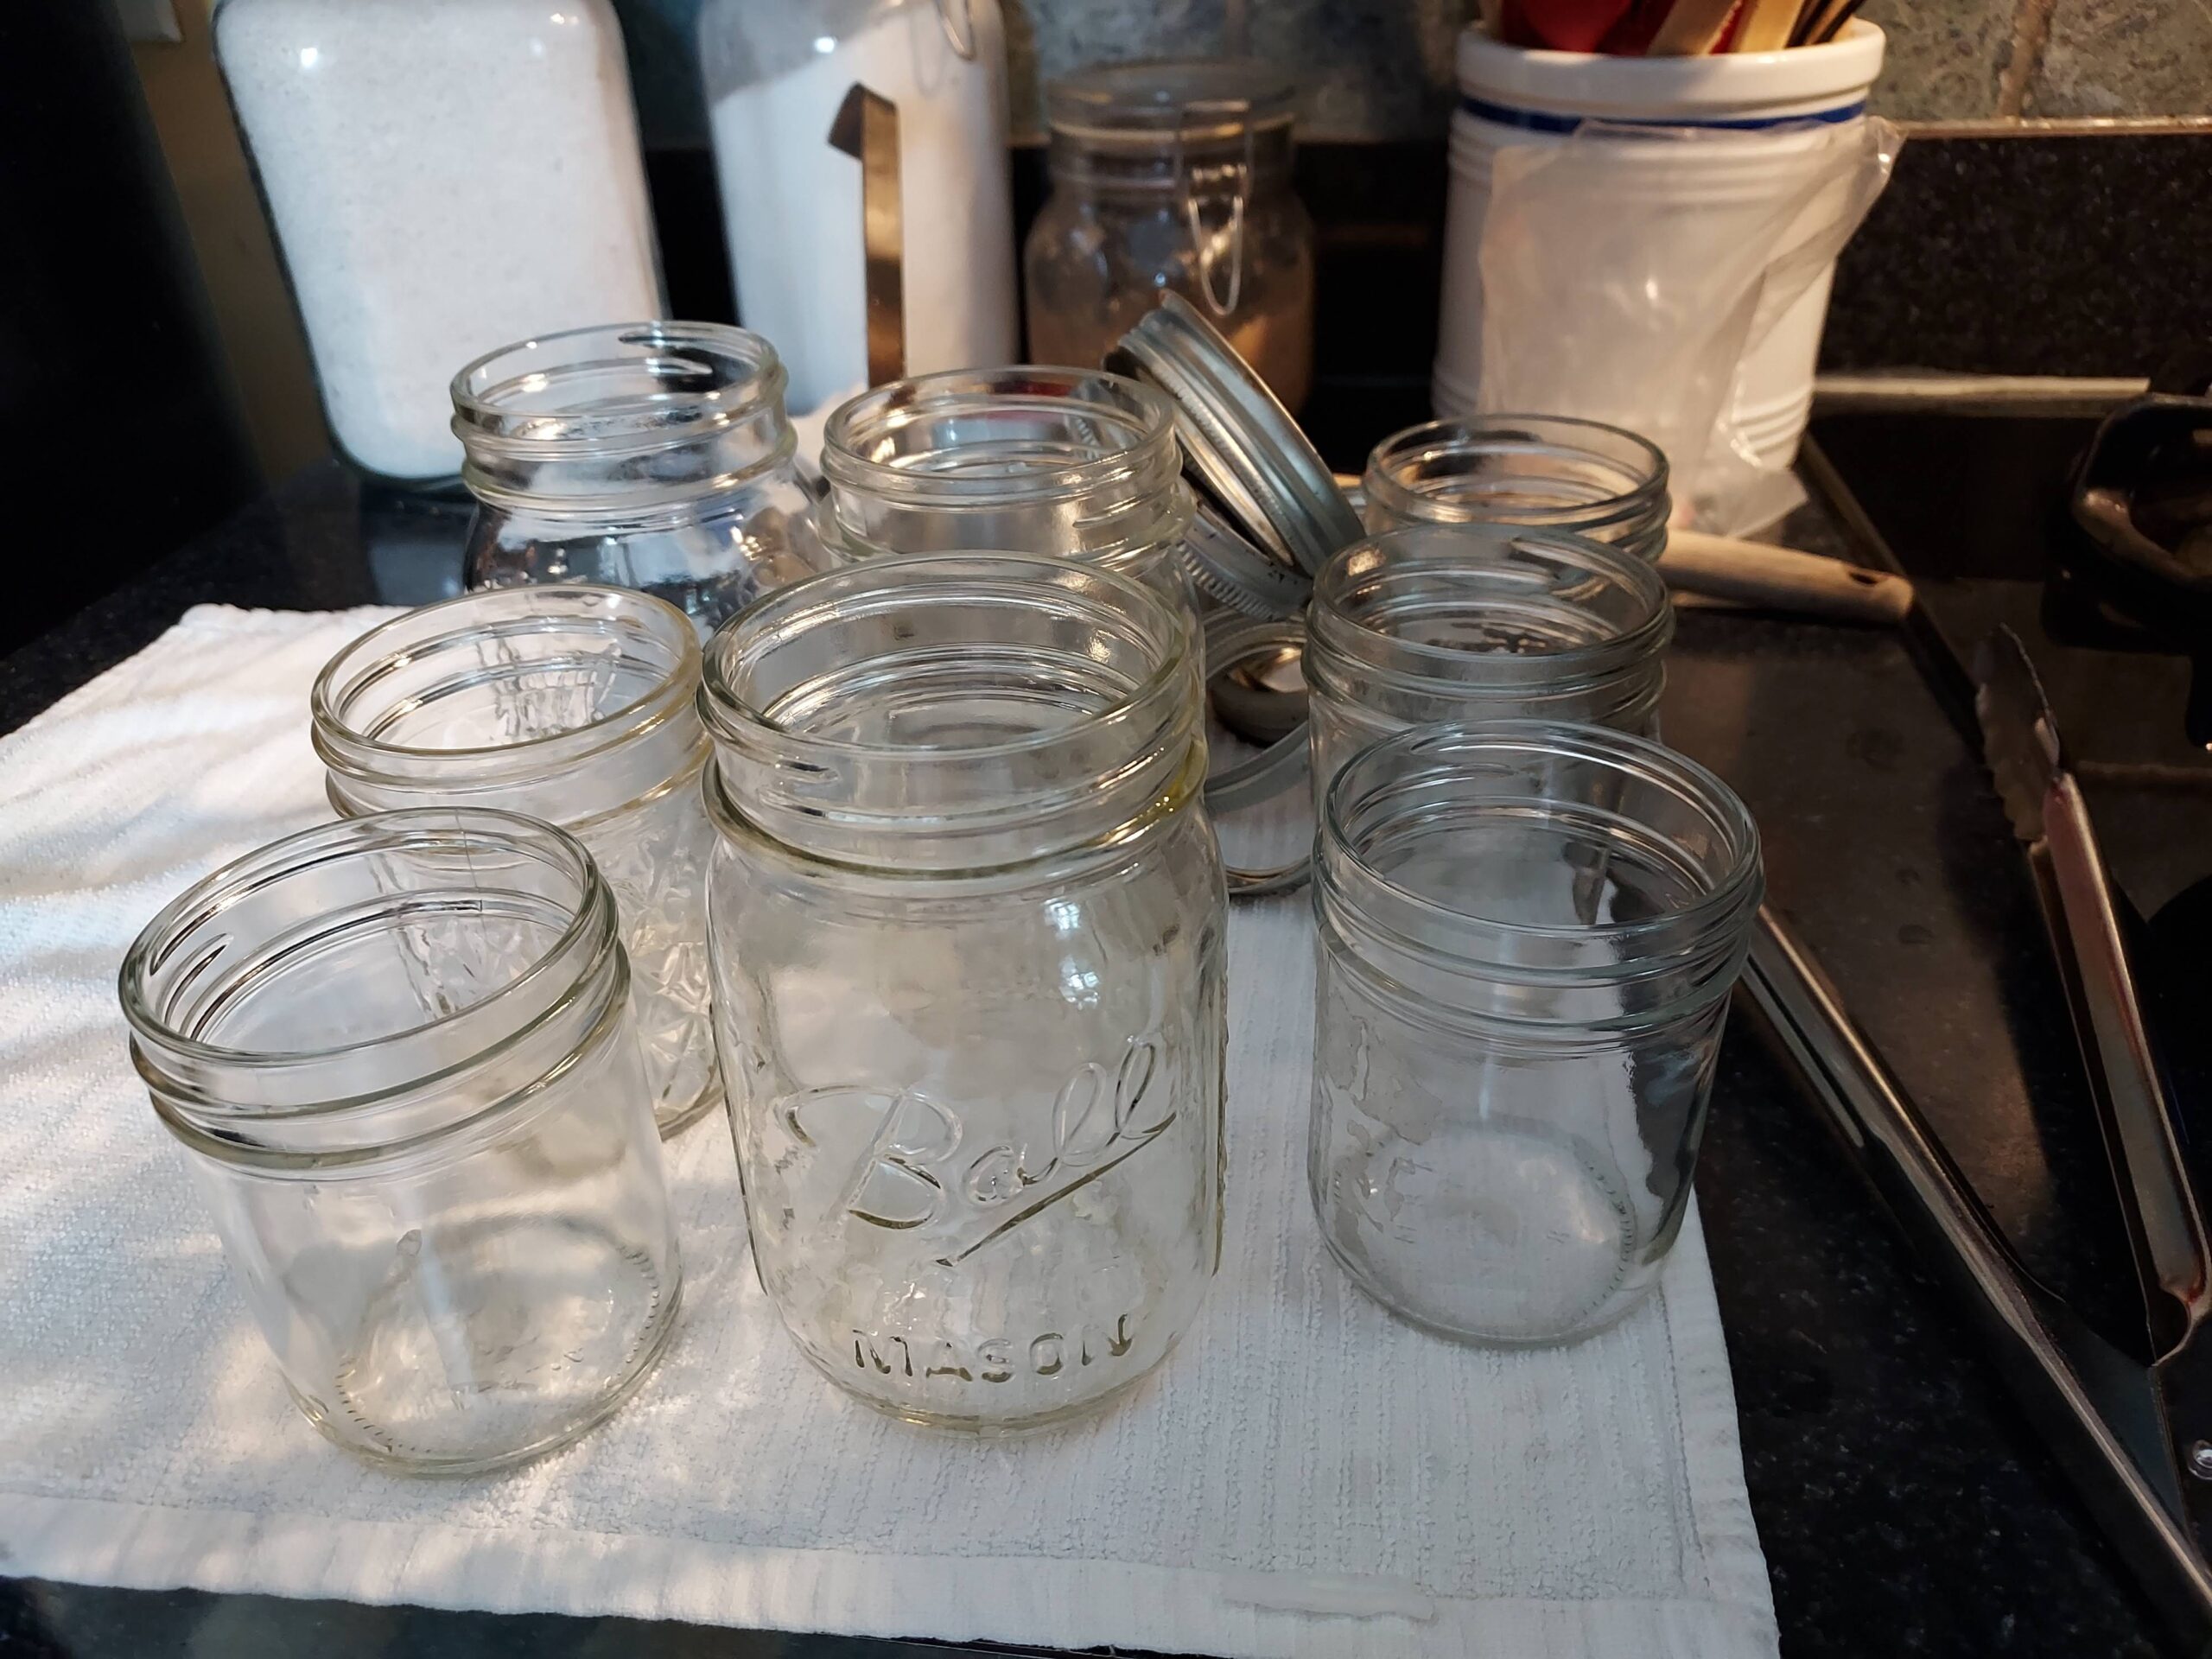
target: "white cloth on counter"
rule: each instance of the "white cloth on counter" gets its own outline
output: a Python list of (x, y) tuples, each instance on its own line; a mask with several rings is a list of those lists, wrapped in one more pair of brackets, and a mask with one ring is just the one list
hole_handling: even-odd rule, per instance
[(1503, 1351), (1455, 1346), (1397, 1323), (1351, 1287), (1324, 1251), (1304, 1190), (1312, 988), (1310, 925), (1302, 896), (1236, 906), (1232, 918), (1227, 1232), (1220, 1272), (1197, 1325), (1147, 1386), (1102, 1416), (1029, 1437), (988, 1443), (904, 1427), (850, 1401), (807, 1367), (751, 1271), (729, 1135), (711, 1119), (668, 1148), (687, 1280), (683, 1325), (658, 1371), (620, 1414), (571, 1449), (506, 1477), (437, 1482), (374, 1472), (334, 1449), (296, 1411), (225, 1273), (219, 1245), (128, 1062), (115, 973), (130, 938), (162, 903), (220, 861), (327, 815), (305, 713), (312, 675), (335, 649), (382, 613), (289, 614), (200, 607), (151, 647), (0, 741), (0, 1569), (76, 1581), (1030, 1644), (1306, 1659), (1440, 1655), (1724, 1659), (1777, 1652), (1770, 1592), (1743, 1483), (1731, 1383), (1702, 1236), (1693, 1214), (1656, 1298), (1603, 1336), (1567, 1349)]

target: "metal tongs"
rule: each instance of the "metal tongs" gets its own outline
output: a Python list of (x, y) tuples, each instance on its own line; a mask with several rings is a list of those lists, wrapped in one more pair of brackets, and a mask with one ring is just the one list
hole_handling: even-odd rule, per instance
[(2028, 1271), (1804, 948), (1775, 915), (1761, 912), (1745, 982), (1904, 1229), (1974, 1313), (2007, 1381), (2147, 1590), (2177, 1628), (2198, 1644), (2212, 1639), (2212, 1350), (2202, 1332), (2212, 1297), (2212, 1255), (2185, 1146), (2144, 1020), (2127, 933), (2078, 783), (2069, 770), (2043, 691), (2018, 639), (2002, 630), (1978, 654), (1976, 704), (1990, 769), (2034, 874), (2126, 1222), (2141, 1296), (2142, 1343), (2126, 1347), (2107, 1339)]

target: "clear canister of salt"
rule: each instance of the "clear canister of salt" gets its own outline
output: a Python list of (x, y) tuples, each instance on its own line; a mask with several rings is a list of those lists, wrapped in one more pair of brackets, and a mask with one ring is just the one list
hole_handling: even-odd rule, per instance
[(613, 320), (661, 315), (665, 309), (620, 28), (608, 0), (471, 0), (465, 5), (442, 0), (219, 0), (213, 22), (215, 49), (302, 316), (332, 435), (340, 451), (368, 473), (410, 483), (452, 478), (461, 470), (461, 447), (448, 428), (448, 386), (457, 369), (503, 343)]

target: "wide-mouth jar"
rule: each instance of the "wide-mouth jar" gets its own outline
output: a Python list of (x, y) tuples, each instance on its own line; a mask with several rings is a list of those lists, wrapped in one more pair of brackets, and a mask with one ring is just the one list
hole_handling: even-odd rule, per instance
[(824, 1375), (881, 1409), (918, 1422), (990, 1432), (1031, 1427), (1087, 1409), (1138, 1383), (1194, 1319), (1218, 1249), (1226, 895), (1218, 852), (1202, 800), (1205, 757), (1198, 661), (1184, 609), (1129, 578), (1060, 559), (978, 553), (868, 563), (772, 594), (711, 642), (702, 701), (717, 750), (709, 795), (721, 834), (711, 874), (715, 1002), (759, 1275), (795, 1338)]
[(1100, 371), (1043, 365), (931, 374), (878, 387), (840, 405), (826, 425), (820, 465), (828, 485), (823, 539), (842, 558), (1013, 549), (1076, 559), (1181, 594), (1185, 580), (1179, 551), (1192, 513), (1169, 404), (1161, 394), (1125, 377)]
[(370, 630), (336, 654), (317, 677), (310, 696), (312, 733), (334, 809), (346, 816), (429, 804), (493, 807), (546, 819), (575, 834), (592, 853), (615, 899), (630, 956), (636, 1023), (664, 1133), (693, 1122), (721, 1098), (708, 1012), (705, 861), (713, 839), (699, 787), (709, 747), (696, 709), (702, 652), (690, 620), (646, 594), (577, 585), (489, 590), (415, 610)]
[(1687, 1205), (1723, 1020), (1762, 891), (1758, 832), (1741, 801), (1713, 774), (1651, 741), (1593, 726), (1521, 721), (1415, 727), (1362, 751), (1336, 774), (1323, 809), (1313, 889), (1319, 957), (1310, 1186), (1327, 1245), (1362, 1287), (1407, 1318), (1459, 1338), (1521, 1343), (1565, 1340), (1597, 1331), (1630, 1310), (1654, 1283)]
[(1370, 529), (1421, 524), (1501, 523), (1577, 534), (1623, 547), (1649, 561), (1664, 550), (1670, 506), (1668, 461), (1658, 448), (1634, 432), (1600, 423), (1562, 416), (1510, 413), (1433, 421), (1382, 439), (1370, 453), (1362, 482)]
[(612, 1411), (645, 1376), (672, 1328), (680, 1289), (677, 1254), (648, 1093), (629, 1023), (626, 969), (611, 894), (581, 844), (552, 826), (500, 811), (433, 809), (375, 815), (298, 833), (219, 868), (163, 909), (127, 953), (118, 987), (136, 1063), (161, 1121), (184, 1149), (245, 1298), (302, 1409), (326, 1435), (362, 1457), (404, 1471), (468, 1473), (503, 1466), (565, 1444)]
[(639, 588), (671, 601), (708, 631), (763, 590), (810, 572), (820, 563), (784, 399), (786, 374), (771, 344), (758, 334), (721, 324), (655, 321), (571, 330), (504, 346), (462, 368), (452, 381), (453, 429), (463, 446), (462, 480), (479, 503), (463, 560), (470, 588), (583, 582)]
[(1317, 812), (1334, 772), (1361, 746), (1408, 725), (1440, 721), (1537, 718), (1591, 722), (1649, 736), (1656, 729), (1675, 617), (1663, 582), (1651, 565), (1622, 549), (1572, 535), (1484, 524), (1418, 525), (1383, 532), (1344, 548), (1318, 576), (1307, 615), (1303, 669), (1308, 690), (1311, 771)]

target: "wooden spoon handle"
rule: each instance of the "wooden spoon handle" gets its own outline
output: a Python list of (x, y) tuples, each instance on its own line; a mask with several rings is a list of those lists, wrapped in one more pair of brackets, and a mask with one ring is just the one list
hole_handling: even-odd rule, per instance
[(1745, 0), (1745, 9), (1731, 49), (1735, 54), (1775, 51), (1788, 48), (1801, 9), (1799, 0)]
[(1908, 578), (1782, 547), (1678, 529), (1671, 531), (1658, 567), (1670, 588), (1683, 592), (1802, 614), (1887, 626), (1899, 624), (1911, 610), (1915, 592)]
[(1676, 0), (1653, 38), (1647, 56), (1700, 55), (1710, 53), (1724, 31), (1738, 0)]

